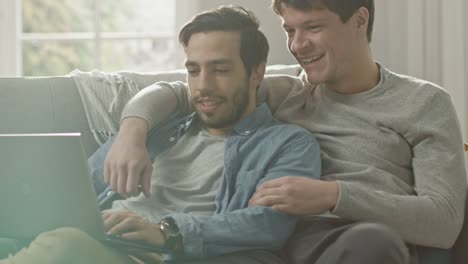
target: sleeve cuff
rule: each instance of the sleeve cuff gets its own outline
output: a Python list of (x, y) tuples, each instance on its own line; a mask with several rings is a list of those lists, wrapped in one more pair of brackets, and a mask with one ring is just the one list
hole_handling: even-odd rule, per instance
[(189, 215), (181, 214), (174, 214), (167, 216), (175, 220), (182, 236), (182, 239), (184, 251), (184, 255), (188, 257), (195, 258), (199, 258), (203, 256), (203, 241), (200, 226), (193, 221)]
[(331, 213), (338, 216), (343, 212), (345, 205), (345, 197), (347, 197), (347, 190), (346, 183), (345, 183), (341, 181), (337, 181), (338, 187), (339, 189), (337, 202), (335, 206), (330, 212)]

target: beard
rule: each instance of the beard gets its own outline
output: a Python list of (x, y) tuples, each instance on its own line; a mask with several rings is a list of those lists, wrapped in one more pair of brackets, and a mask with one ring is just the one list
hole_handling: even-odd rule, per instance
[[(244, 115), (250, 102), (249, 89), (248, 83), (244, 83), (246, 84), (241, 87), (237, 87), (237, 91), (231, 98), (227, 98), (227, 97), (208, 94), (203, 96), (220, 98), (221, 102), (221, 110), (212, 114), (208, 114), (201, 112), (196, 106), (195, 108), (201, 124), (208, 128), (216, 129), (220, 129), (234, 126), (235, 124), (239, 122)], [(192, 97), (192, 105), (197, 105), (196, 100)]]

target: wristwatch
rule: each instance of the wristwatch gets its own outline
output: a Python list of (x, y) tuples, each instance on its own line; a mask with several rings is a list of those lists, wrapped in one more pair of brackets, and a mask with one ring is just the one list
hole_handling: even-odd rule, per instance
[(165, 240), (163, 247), (175, 253), (179, 254), (183, 252), (182, 236), (178, 227), (177, 224), (173, 218), (169, 217), (165, 217), (160, 221), (159, 226), (160, 230), (164, 237), (164, 242)]

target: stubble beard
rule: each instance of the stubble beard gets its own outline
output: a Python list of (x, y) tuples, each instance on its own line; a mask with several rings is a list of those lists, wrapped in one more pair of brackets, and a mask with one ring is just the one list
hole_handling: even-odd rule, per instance
[(240, 89), (232, 98), (230, 101), (229, 98), (223, 97), (223, 101), (222, 104), (229, 104), (232, 109), (228, 109), (227, 113), (220, 116), (219, 117), (215, 117), (218, 114), (217, 112), (210, 116), (208, 116), (204, 113), (200, 113), (198, 109), (195, 110), (200, 118), (201, 124), (207, 128), (216, 129), (220, 129), (229, 127), (233, 126), (240, 121), (246, 111), (250, 101), (248, 83), (244, 85), (245, 88)]

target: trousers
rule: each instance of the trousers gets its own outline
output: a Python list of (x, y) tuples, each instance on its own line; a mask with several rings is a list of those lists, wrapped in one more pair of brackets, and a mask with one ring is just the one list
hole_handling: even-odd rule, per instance
[[(162, 262), (140, 256), (135, 258), (113, 248), (103, 244), (79, 229), (66, 227), (47, 232), (40, 235), (27, 246), (20, 245), (18, 241), (10, 239), (0, 239), (0, 264), (64, 264), (62, 263), (73, 264), (105, 263), (122, 264), (149, 264)], [(170, 263), (199, 264), (235, 264), (239, 263), (252, 264), (285, 264), (285, 262), (273, 253), (265, 250), (251, 250), (253, 251), (238, 252), (217, 257), (199, 260), (176, 262)]]
[[(305, 219), (298, 224), (295, 232), (279, 255), (265, 250), (256, 250), (239, 252), (202, 260), (176, 261), (170, 263), (183, 264), (233, 264), (237, 263), (254, 264), (359, 264), (403, 264), (416, 263), (410, 259), (408, 248), (398, 234), (384, 225), (372, 223), (348, 223), (339, 219), (327, 219), (326, 221)], [(44, 264), (67, 263), (74, 264), (97, 263), (132, 264), (143, 263), (161, 263), (157, 261), (146, 260), (142, 261), (129, 256), (122, 252), (101, 243), (82, 231), (74, 228), (60, 228), (40, 235), (26, 247), (21, 247), (16, 240), (0, 239), (0, 264), (22, 264), (31, 263)]]
[(310, 217), (304, 219), (299, 222), (293, 235), (289, 240), (283, 251), (283, 257), (287, 263), (296, 264), (392, 264), (402, 264), (417, 263), (410, 256), (409, 249), (399, 234), (382, 224), (361, 222), (351, 222), (343, 219), (324, 217)]

